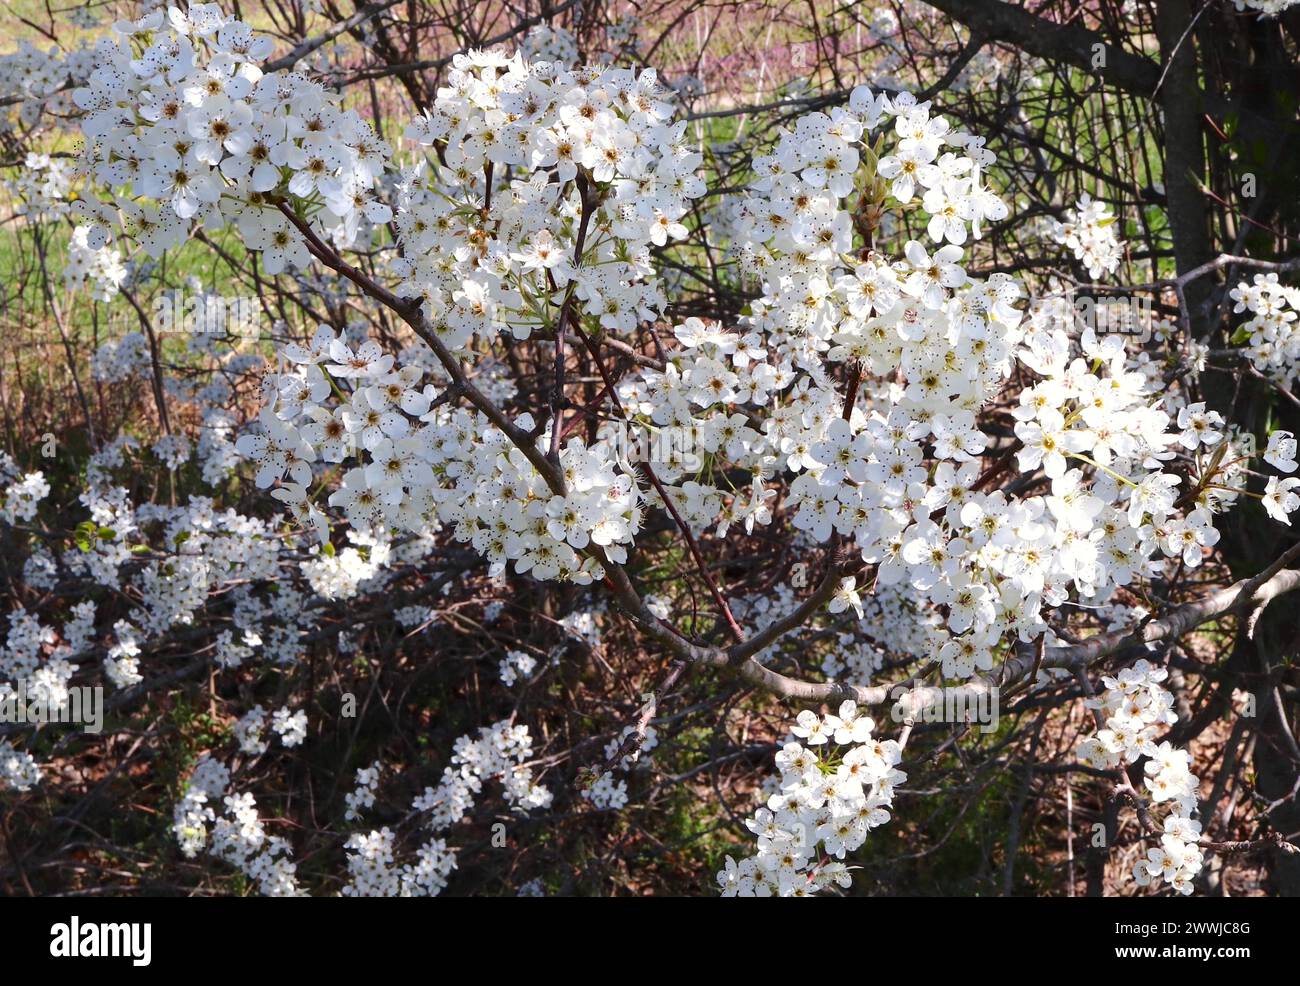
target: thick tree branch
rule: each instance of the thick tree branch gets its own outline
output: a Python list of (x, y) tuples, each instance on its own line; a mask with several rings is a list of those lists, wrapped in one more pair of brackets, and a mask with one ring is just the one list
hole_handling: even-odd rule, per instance
[(1154, 94), (1160, 79), (1160, 67), (1152, 60), (1126, 51), (1106, 42), (1099, 33), (1074, 23), (1060, 24), (1002, 0), (927, 0), (929, 5), (951, 16), (983, 39), (1006, 42), (1030, 54), (1052, 61), (1065, 63), (1095, 74), (1111, 85), (1136, 95), (1149, 97)]

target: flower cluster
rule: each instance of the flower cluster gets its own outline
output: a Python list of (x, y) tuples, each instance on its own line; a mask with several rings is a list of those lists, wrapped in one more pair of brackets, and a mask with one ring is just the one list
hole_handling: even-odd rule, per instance
[(658, 744), (658, 733), (654, 726), (648, 724), (640, 731), (634, 723), (624, 727), (618, 735), (606, 743), (604, 750), (604, 757), (606, 762), (612, 761), (630, 738), (635, 737), (636, 741), (632, 749), (620, 757), (616, 766), (620, 769), (627, 770), (640, 760), (641, 756), (654, 750)]
[(51, 488), (43, 473), (38, 471), (25, 474), (21, 479), (10, 484), (0, 495), (0, 518), (11, 525), (19, 521), (31, 521), (36, 515), (40, 502), (49, 495)]
[[(534, 781), (531, 769), (524, 764), (533, 751), (527, 727), (504, 721), (480, 729), (477, 739), (467, 735), (457, 739), (452, 757), (437, 788), (428, 788), (412, 802), (412, 809), (433, 834), (443, 833), (467, 816), (488, 779), (501, 783), (506, 802), (521, 812), (550, 806), (551, 792)], [(418, 849), (414, 861), (396, 865), (396, 835), (388, 827), (349, 837), (346, 844), (350, 882), (343, 890), (344, 896), (434, 896), (441, 892), (456, 864), (456, 855), (443, 838), (431, 838)], [(347, 799), (349, 821), (359, 816), (360, 809), (373, 803), (378, 776), (378, 764), (357, 773), (357, 789)]]
[(611, 769), (597, 769), (588, 774), (587, 779), (582, 788), (582, 797), (598, 809), (621, 809), (629, 803), (628, 780), (614, 776), (616, 771), (630, 771), (640, 762), (642, 755), (651, 751), (658, 745), (658, 734), (656, 728), (647, 722), (627, 724), (618, 734), (606, 743), (603, 753), (604, 765)]
[[(19, 40), (13, 51), (0, 54), (0, 95), (6, 104), (12, 103), (13, 110), (0, 110), (0, 132), (8, 135), (19, 129), (32, 130), (46, 113), (65, 115), (72, 109), (70, 95), (66, 89), (69, 80), (79, 83), (87, 79), (94, 65), (95, 52), (83, 44), (71, 50), (63, 50), (55, 46), (42, 50), (26, 40)], [(96, 19), (89, 8), (78, 8), (67, 12), (66, 16), (74, 23), (84, 27), (93, 25)]]
[(431, 839), (417, 850), (415, 861), (395, 867), (396, 835), (389, 827), (364, 833), (355, 833), (344, 843), (348, 854), (349, 883), (342, 890), (344, 896), (396, 897), (435, 896), (443, 890), (451, 873), (456, 868), (456, 856), (443, 839)]
[(355, 788), (345, 796), (346, 811), (345, 816), (346, 821), (354, 821), (360, 818), (363, 810), (373, 806), (382, 767), (381, 762), (377, 761), (367, 767), (357, 771)]
[[(268, 835), (257, 814), (254, 799), (248, 794), (225, 796), (230, 784), (230, 770), (217, 760), (205, 755), (195, 766), (174, 811), (173, 830), (184, 856), (192, 858), (202, 849), (236, 866), (258, 885), (260, 892), (268, 896), (300, 896), (304, 894), (296, 879), (296, 865), (290, 860), (291, 848), (283, 838)], [(214, 805), (222, 798), (226, 813), (220, 815)]]
[(619, 810), (628, 803), (628, 793), (626, 779), (616, 779), (612, 773), (602, 772), (594, 782), (583, 790), (582, 796), (598, 809)]
[[(678, 509), (694, 528), (716, 523), (716, 532), (770, 522), (768, 477), (794, 472), (787, 501), (795, 525), (817, 541), (852, 536), (880, 588), (898, 584), (947, 612), (928, 649), (941, 655), (946, 676), (965, 677), (992, 667), (994, 649), (1007, 631), (1027, 639), (1043, 631), (1040, 608), (1065, 602), (1071, 589), (1100, 601), (1143, 569), (1152, 551), (1191, 558), (1217, 538), (1207, 509), (1174, 516), (1176, 476), (1160, 472), (1171, 441), (1156, 382), (1130, 368), (1119, 338), (1071, 340), (1060, 320), (1021, 326), (1018, 285), (1005, 275), (973, 280), (961, 266), (962, 243), (1006, 210), (983, 186), (979, 174), (991, 161), (978, 138), (959, 132), (905, 95), (889, 99), (859, 87), (845, 108), (804, 116), (756, 166), (762, 177), (742, 207), (743, 257), (763, 279), (764, 292), (749, 322), (734, 332), (689, 320), (674, 332), (680, 345), (663, 371), (647, 370), (621, 385), (620, 401), (658, 427), (693, 425), (711, 472), (725, 464), (754, 476), (749, 490), (728, 492), (690, 478), (676, 487)], [(977, 461), (988, 439), (976, 426), (977, 409), (999, 392), (1017, 362), (1040, 381), (1022, 392), (1016, 413), (1017, 463), (1031, 476), (1040, 470), (1051, 494), (1014, 497), (983, 485)], [(919, 194), (931, 247), (910, 239), (892, 262), (872, 245), (888, 203), (910, 204)], [(892, 383), (847, 405), (824, 368), (825, 356)], [(843, 583), (830, 611), (862, 613), (862, 585)], [(669, 461), (666, 474), (685, 472), (687, 464)], [(850, 193), (859, 198), (852, 212), (843, 206)]]
[(89, 295), (96, 300), (106, 302), (112, 300), (128, 277), (128, 272), (120, 250), (108, 245), (94, 247), (90, 245), (91, 227), (79, 226), (74, 229), (69, 242), (67, 259), (63, 272), (64, 281), (69, 288), (76, 289), (87, 283), (92, 285)]
[[(114, 26), (116, 38), (99, 42), (97, 68), (73, 96), (85, 113), (83, 167), (112, 199), (85, 198), (82, 229), (89, 249), (102, 249), (113, 233), (130, 238), (155, 257), (182, 240), (195, 220), (209, 230), (232, 223), (270, 275), (310, 259), (303, 229), (308, 222), (341, 248), (368, 240), (370, 230), (391, 220), (403, 251), (388, 259), (402, 297), (419, 299), (429, 332), (451, 350), (463, 350), (473, 338), (565, 331), (585, 319), (605, 330), (627, 330), (656, 313), (663, 301), (648, 251), (683, 235), (687, 199), (702, 193), (698, 155), (688, 151), (652, 72), (570, 70), (551, 62), (481, 53), (458, 55), (431, 111), (407, 128), (407, 137), (436, 150), (438, 157), (389, 173), (387, 146), (359, 116), (302, 74), (259, 71), (270, 44), (210, 4)], [(439, 406), (418, 360), (398, 367), (371, 342), (317, 337), (310, 346), (285, 347), (291, 371), (276, 376), (259, 434), (241, 438), (239, 452), (257, 461), (259, 485), (290, 479), (275, 495), (326, 539), (327, 524), (308, 492), (314, 462), (338, 463), (359, 446), (366, 454), (330, 500), (358, 528), (389, 526), (418, 533), (437, 523), (453, 523), (498, 565), (514, 559), (518, 570), (588, 582), (602, 574), (597, 554), (619, 561), (639, 522), (632, 479), (620, 470), (613, 450), (568, 438), (560, 466), (569, 481), (562, 493), (543, 483), (533, 461), (499, 440), (467, 441), (488, 431), (483, 420)], [(106, 377), (138, 365), (132, 353), (105, 355)], [(381, 195), (386, 178), (395, 178), (394, 210)]]
[(1233, 341), (1245, 343), (1244, 353), (1257, 370), (1287, 386), (1300, 374), (1300, 333), (1297, 319), (1300, 315), (1300, 288), (1281, 284), (1276, 273), (1255, 275), (1250, 283), (1241, 280), (1229, 293), (1234, 303), (1234, 313), (1249, 312), (1251, 317), (1237, 328)]
[(266, 712), (261, 704), (257, 704), (240, 718), (233, 727), (235, 737), (241, 751), (247, 754), (254, 755), (265, 753), (270, 747), (265, 738), (267, 719)]
[(305, 711), (292, 712), (286, 707), (275, 710), (272, 716), (271, 728), (280, 738), (282, 744), (286, 747), (294, 747), (300, 745), (306, 738), (307, 719)]
[[(229, 794), (231, 770), (211, 756), (203, 756), (195, 766), (174, 811), (173, 832), (184, 855), (191, 858), (203, 850), (236, 866), (257, 883), (262, 894), (274, 896), (302, 895), (287, 841), (267, 834), (251, 794)], [(489, 778), (500, 782), (507, 802), (522, 812), (550, 805), (550, 792), (534, 782), (531, 771), (524, 763), (532, 752), (527, 728), (502, 721), (480, 730), (477, 738), (461, 736), (439, 788), (427, 788), (411, 805), (427, 829), (442, 834), (466, 816)], [(345, 844), (350, 882), (341, 892), (346, 896), (396, 896), (435, 895), (443, 889), (457, 859), (443, 838), (427, 839), (410, 862), (395, 865), (396, 835), (389, 828), (352, 835)], [(358, 771), (356, 788), (345, 796), (346, 821), (356, 821), (374, 804), (382, 767), (378, 762)], [(7, 783), (24, 790), (35, 782), (34, 763), (5, 744), (0, 750), (1, 775)], [(263, 726), (241, 722), (240, 743), (245, 752), (262, 752), (266, 744), (250, 749), (246, 739)], [(260, 706), (253, 713), (265, 721)]]
[(1251, 10), (1256, 11), (1263, 17), (1276, 17), (1296, 4), (1299, 0), (1233, 0), (1234, 4), (1239, 11)]
[(1124, 243), (1118, 239), (1113, 228), (1118, 218), (1110, 214), (1108, 207), (1085, 193), (1080, 196), (1076, 208), (1067, 211), (1065, 221), (1052, 223), (1051, 234), (1054, 241), (1067, 247), (1095, 281), (1116, 271), (1123, 256)]
[(522, 651), (512, 650), (500, 661), (498, 676), (504, 685), (513, 686), (521, 678), (527, 680), (532, 674), (536, 667), (537, 661), (532, 655)]
[(249, 246), (260, 251), (267, 274), (309, 261), (304, 238), (272, 202), (279, 195), (311, 199), (334, 236), (350, 243), (363, 225), (388, 221), (392, 211), (373, 195), (377, 179), (386, 164), (387, 147), (355, 111), (338, 109), (338, 98), (297, 72), (263, 75), (257, 64), (273, 50), (270, 39), (256, 36), (244, 22), (229, 18), (214, 4), (194, 4), (186, 14), (174, 8), (113, 25), (113, 35), (95, 46), (96, 66), (85, 85), (74, 90), (73, 99), (85, 115), (80, 126), (87, 140), (81, 167), (101, 186), (114, 192), (110, 199), (89, 198), (81, 205), (90, 249), (99, 250), (118, 229), (154, 259), (184, 240), (194, 219), (212, 228), (234, 223)]
[(737, 863), (728, 855), (725, 869), (717, 875), (723, 896), (810, 896), (834, 884), (847, 888), (852, 879), (843, 858), (863, 844), (870, 830), (889, 821), (895, 786), (907, 778), (897, 767), (902, 755), (898, 742), (874, 737), (874, 720), (860, 714), (854, 702), (844, 702), (836, 715), (801, 711), (791, 732), (799, 739), (789, 739), (775, 757), (780, 773), (778, 787), (746, 825), (756, 835), (758, 853)]
[(40, 782), (42, 772), (32, 756), (24, 751), (16, 750), (8, 740), (0, 740), (0, 790), (8, 789), (22, 792), (30, 790)]
[[(267, 377), (272, 400), (259, 417), (261, 431), (241, 436), (235, 448), (258, 466), (256, 482), (264, 488), (284, 478), (285, 482), (271, 494), (286, 504), (295, 519), (328, 543), (329, 524), (310, 491), (313, 462), (339, 463), (356, 453), (364, 458), (344, 473), (340, 487), (328, 496), (328, 505), (340, 509), (356, 532), (396, 530), (425, 535), (445, 524), (453, 525), (456, 538), (473, 544), (500, 573), (511, 560), (519, 573), (530, 571), (539, 579), (565, 578), (585, 585), (604, 572), (597, 558), (578, 552), (596, 544), (610, 560), (621, 561), (640, 522), (634, 481), (603, 442), (587, 446), (574, 437), (562, 449), (558, 461), (568, 483), (563, 495), (552, 490), (529, 457), (482, 417), (435, 401), (439, 391), (431, 384), (419, 385), (424, 372), (417, 362), (398, 366), (371, 341), (353, 348), (322, 327), (309, 347), (291, 344), (283, 352), (295, 368)], [(322, 577), (334, 580), (348, 573), (346, 552), (321, 559)], [(329, 408), (322, 403), (342, 392), (348, 398)], [(370, 574), (355, 564), (358, 579)]]
[(1078, 754), (1081, 761), (1100, 770), (1134, 764), (1145, 758), (1145, 785), (1155, 805), (1169, 803), (1159, 846), (1150, 848), (1146, 857), (1133, 868), (1137, 884), (1159, 886), (1163, 880), (1182, 895), (1191, 894), (1194, 879), (1202, 867), (1203, 855), (1197, 844), (1202, 826), (1192, 818), (1197, 809), (1197, 779), (1190, 771), (1190, 753), (1173, 747), (1168, 741), (1155, 743), (1161, 729), (1178, 721), (1173, 709), (1174, 698), (1161, 684), (1169, 672), (1141, 658), (1132, 667), (1121, 670), (1115, 677), (1103, 677), (1104, 694), (1087, 702), (1088, 707), (1100, 710), (1106, 726), (1079, 744)]
[(148, 356), (148, 345), (146, 337), (141, 332), (131, 332), (113, 340), (108, 340), (97, 349), (91, 360), (91, 372), (95, 380), (105, 383), (119, 383), (138, 375), (147, 364)]
[(402, 171), (397, 187), (398, 214), (378, 197), (379, 180), (387, 168), (388, 147), (354, 111), (338, 109), (336, 97), (298, 73), (262, 74), (256, 65), (271, 45), (211, 5), (196, 5), (187, 16), (173, 10), (165, 32), (160, 12), (115, 28), (119, 40), (99, 43), (100, 65), (74, 97), (87, 114), (81, 128), (87, 139), (84, 167), (115, 193), (112, 201), (85, 205), (90, 248), (99, 249), (116, 226), (154, 257), (181, 240), (196, 217), (209, 228), (233, 222), (270, 274), (309, 261), (305, 238), (277, 205), (288, 199), (341, 245), (351, 245), (362, 231), (392, 220), (401, 235), (404, 256), (391, 260), (404, 297), (420, 298), (432, 329), (454, 350), (476, 335), (507, 331), (522, 339), (535, 327), (556, 325), (561, 304), (572, 303), (607, 327), (629, 328), (661, 304), (646, 249), (682, 235), (686, 200), (704, 189), (694, 172), (700, 157), (686, 150), (652, 73), (568, 71), (552, 63), (486, 54), (458, 55), (431, 111), (407, 128), (407, 136), (438, 149), (441, 163), (420, 162)]
[[(582, 314), (605, 329), (627, 331), (662, 305), (648, 249), (684, 235), (688, 199), (703, 193), (703, 182), (695, 173), (701, 158), (682, 144), (684, 125), (671, 123), (671, 105), (659, 90), (654, 73), (618, 69), (569, 71), (547, 62), (472, 53), (458, 56), (431, 112), (407, 128), (406, 137), (441, 149), (446, 165), (418, 164), (402, 171), (395, 222), (405, 251), (389, 265), (402, 280), (398, 294), (419, 299), (435, 334), (452, 350), (463, 348), (472, 337), (507, 333), (518, 340), (559, 325), (561, 313)], [(508, 183), (494, 176), (516, 174)]]

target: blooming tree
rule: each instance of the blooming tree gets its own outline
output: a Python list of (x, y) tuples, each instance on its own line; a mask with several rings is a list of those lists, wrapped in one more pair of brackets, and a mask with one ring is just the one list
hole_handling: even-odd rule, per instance
[[(1237, 569), (1243, 525), (1286, 532), (1299, 505), (1294, 435), (1285, 412), (1245, 415), (1213, 371), (1295, 406), (1296, 262), (1229, 255), (1189, 265), (1172, 187), (1139, 229), (1094, 192), (1054, 189), (1040, 208), (1022, 190), (1029, 134), (984, 129), (969, 78), (992, 28), (962, 4), (932, 4), (970, 29), (961, 54), (933, 85), (898, 81), (911, 24), (876, 22), (871, 81), (778, 100), (779, 121), (746, 134), (729, 108), (699, 109), (694, 85), (634, 59), (642, 25), (534, 18), (415, 69), (387, 34), (392, 4), (371, 6), (285, 48), (257, 17), (198, 3), (131, 10), (68, 52), (23, 46), (0, 59), (16, 159), (7, 187), (38, 259), (45, 304), (69, 361), (85, 450), (0, 458), (12, 601), (0, 662), (0, 697), (67, 710), (79, 686), (105, 686), (110, 756), (141, 710), (171, 724), (168, 853), (267, 894), (434, 895), (486, 868), (494, 891), (573, 891), (584, 864), (529, 837), (574, 816), (616, 842), (622, 817), (659, 817), (673, 798), (732, 815), (733, 836), (690, 864), (689, 886), (737, 896), (798, 896), (865, 888), (918, 773), (951, 758), (979, 784), (1010, 761), (1019, 779), (1001, 889), (1011, 892), (1023, 810), (1038, 777), (1062, 777), (1071, 807), (1059, 826), (1070, 846), (1095, 828), (1085, 884), (1187, 893), (1221, 878), (1211, 861), (1294, 851), (1276, 808), (1240, 820), (1222, 806), (1236, 752), (1265, 702), (1273, 736), (1288, 735), (1296, 683), (1264, 666), (1265, 687), (1229, 696), (1268, 603), (1300, 585), (1294, 546)], [(15, 723), (0, 726), (0, 796), (17, 804), (65, 781), (67, 751)], [(132, 320), (76, 360), (76, 315), (56, 299), (56, 283)], [(305, 772), (329, 777), (307, 832), (279, 823)], [(367, 63), (311, 62), (351, 31)], [(1216, 14), (1259, 25), (1286, 3)], [(1132, 278), (1136, 240), (1151, 243), (1148, 283)], [(113, 422), (104, 394), (147, 395)], [(1228, 268), (1252, 275), (1204, 295), (1205, 279)], [(1093, 317), (1113, 301), (1128, 301), (1122, 326)], [(1071, 806), (1090, 791), (1102, 807), (1085, 820)], [(203, 273), (219, 262), (241, 303)], [(1236, 647), (1199, 627), (1236, 625)], [(1194, 771), (1220, 757), (1213, 791)], [(1299, 766), (1294, 740), (1270, 754)], [(62, 127), (77, 149), (51, 150)]]

